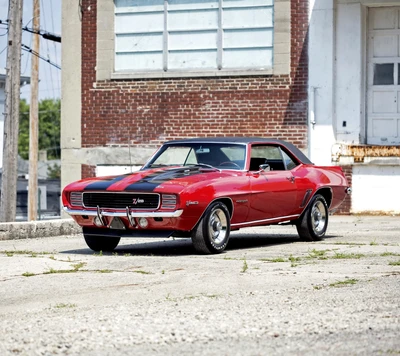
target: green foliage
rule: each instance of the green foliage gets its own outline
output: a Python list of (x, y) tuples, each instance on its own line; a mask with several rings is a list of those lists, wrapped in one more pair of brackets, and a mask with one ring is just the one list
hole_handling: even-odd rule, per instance
[(48, 176), (48, 178), (53, 179), (57, 179), (61, 178), (61, 166), (55, 163), (51, 166), (48, 166), (47, 172)]
[[(48, 159), (60, 159), (60, 127), (61, 105), (60, 99), (44, 99), (39, 102), (39, 150), (46, 150)], [(29, 159), (29, 113), (30, 107), (24, 98), (20, 103), (20, 115), (19, 128), (18, 151), (19, 155), (24, 159)]]

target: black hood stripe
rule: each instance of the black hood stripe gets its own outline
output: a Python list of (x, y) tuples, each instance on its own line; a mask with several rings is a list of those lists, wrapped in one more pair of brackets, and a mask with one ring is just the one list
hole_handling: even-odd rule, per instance
[(105, 190), (115, 183), (116, 183), (122, 180), (128, 176), (129, 175), (123, 175), (121, 176), (115, 177), (108, 179), (106, 179), (92, 183), (88, 185), (84, 188), (84, 191), (88, 191)]
[(160, 185), (164, 183), (175, 179), (182, 178), (194, 175), (203, 173), (199, 167), (191, 167), (189, 168), (176, 168), (167, 170), (157, 171), (150, 174), (144, 178), (127, 186), (124, 191), (152, 191)]

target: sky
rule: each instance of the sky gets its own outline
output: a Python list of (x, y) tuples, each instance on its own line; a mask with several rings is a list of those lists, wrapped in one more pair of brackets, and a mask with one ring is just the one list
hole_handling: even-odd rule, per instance
[[(55, 67), (43, 60), (39, 60), (39, 100), (57, 98), (61, 98), (61, 70)], [(41, 13), (40, 26), (41, 30), (59, 35), (61, 35), (61, 4), (62, 0), (40, 0), (40, 15)], [(40, 55), (61, 67), (61, 43), (56, 42), (44, 39), (40, 36)], [(0, 68), (6, 68), (7, 50), (7, 26), (0, 23)], [(23, 0), (23, 27), (26, 26), (32, 28), (32, 20), (33, 14), (32, 6), (33, 0)], [(31, 53), (22, 50), (21, 63), (21, 76), (30, 76), (31, 68)], [(5, 21), (8, 17), (9, 0), (0, 0), (0, 20)], [(22, 39), (22, 44), (32, 48), (32, 34), (23, 30)], [(21, 87), (21, 98), (30, 101), (30, 85)]]

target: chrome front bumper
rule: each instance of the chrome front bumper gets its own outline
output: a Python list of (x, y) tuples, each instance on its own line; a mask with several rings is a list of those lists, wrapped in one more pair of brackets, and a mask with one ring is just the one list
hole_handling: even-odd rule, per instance
[(170, 212), (136, 212), (128, 211), (118, 212), (102, 211), (101, 209), (95, 210), (80, 210), (70, 209), (66, 207), (63, 207), (63, 210), (67, 213), (71, 215), (99, 216), (110, 217), (121, 217), (142, 218), (140, 217), (149, 218), (168, 218), (179, 217), (183, 214), (183, 209), (178, 210)]

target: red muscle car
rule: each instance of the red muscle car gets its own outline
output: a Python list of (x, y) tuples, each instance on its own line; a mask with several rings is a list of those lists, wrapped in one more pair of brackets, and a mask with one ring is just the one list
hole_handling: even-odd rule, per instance
[(201, 253), (220, 253), (226, 248), (231, 231), (246, 227), (276, 224), (291, 224), (296, 226), (300, 238), (307, 241), (320, 240), (327, 230), (329, 212), (336, 210), (351, 190), (340, 167), (326, 167), (316, 166), (298, 149), (290, 143), (275, 139), (257, 138), (198, 138), (166, 142), (139, 171), (124, 175), (84, 179), (70, 184), (63, 190), (62, 199), (65, 211), (70, 214), (81, 227), (87, 246), (96, 251), (111, 251), (117, 247), (121, 237), (191, 237), (195, 249)]

